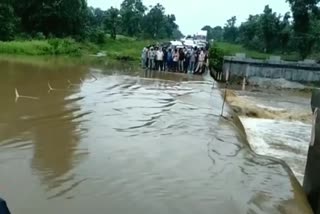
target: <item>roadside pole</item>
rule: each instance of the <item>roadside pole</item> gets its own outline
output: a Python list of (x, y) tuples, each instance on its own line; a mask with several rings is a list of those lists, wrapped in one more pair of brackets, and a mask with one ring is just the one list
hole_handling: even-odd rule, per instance
[(315, 214), (320, 214), (320, 89), (315, 89), (312, 95), (311, 104), (313, 115), (313, 119), (312, 136), (310, 144), (309, 149), (306, 168), (305, 173), (303, 188), (306, 193), (311, 206)]

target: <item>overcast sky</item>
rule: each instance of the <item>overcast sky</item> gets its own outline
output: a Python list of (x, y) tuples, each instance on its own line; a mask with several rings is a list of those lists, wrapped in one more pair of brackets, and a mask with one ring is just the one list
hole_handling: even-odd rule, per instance
[[(200, 30), (205, 25), (215, 26), (219, 25), (224, 26), (226, 20), (233, 16), (237, 16), (238, 24), (246, 20), (250, 14), (254, 14), (261, 13), (267, 3), (275, 12), (283, 14), (291, 10), (285, 0), (143, 0), (144, 5), (148, 6), (160, 3), (166, 8), (166, 13), (175, 14), (177, 19), (177, 23), (180, 27), (180, 30), (185, 34), (193, 34)], [(112, 6), (119, 8), (122, 0), (87, 0), (89, 5), (95, 7), (99, 7), (102, 9), (107, 9)]]

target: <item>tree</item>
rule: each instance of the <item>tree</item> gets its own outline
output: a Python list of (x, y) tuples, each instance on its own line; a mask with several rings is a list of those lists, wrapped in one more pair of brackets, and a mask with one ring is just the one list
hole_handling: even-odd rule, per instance
[(281, 28), (279, 35), (280, 39), (281, 49), (282, 53), (285, 53), (288, 49), (288, 45), (291, 38), (291, 35), (292, 27), (289, 20), (291, 17), (289, 12), (287, 12), (284, 16), (282, 22), (280, 24), (280, 30)]
[(123, 0), (120, 10), (115, 8), (111, 8), (106, 11), (100, 9), (87, 6), (86, 0), (1, 0), (0, 7), (1, 40), (12, 38), (13, 33), (16, 29), (28, 37), (37, 35), (41, 35), (47, 37), (73, 37), (77, 39), (82, 39), (86, 38), (95, 43), (103, 43), (106, 31), (110, 32), (111, 36), (114, 40), (119, 32), (123, 33), (129, 36), (142, 36), (142, 33), (149, 38), (180, 38), (182, 35), (176, 22), (176, 18), (173, 14), (165, 15), (165, 9), (162, 5), (158, 4), (153, 7), (145, 14), (147, 8), (143, 5), (142, 0)]
[(110, 9), (106, 11), (105, 27), (110, 30), (110, 34), (112, 39), (116, 39), (118, 28), (119, 25), (121, 20), (120, 17), (120, 13), (118, 9), (111, 7)]
[(239, 28), (239, 40), (245, 47), (255, 49), (261, 51), (271, 52), (281, 49), (284, 53), (288, 48), (288, 44), (291, 37), (291, 31), (292, 27), (290, 21), (290, 14), (288, 13), (282, 18), (279, 14), (273, 13), (271, 8), (267, 5), (264, 10), (263, 14), (254, 15), (250, 15), (246, 22), (243, 22)]
[(106, 17), (106, 11), (104, 11), (99, 8), (88, 7), (88, 20), (90, 28), (101, 28), (103, 27), (105, 23), (104, 24)]
[(207, 38), (208, 40), (212, 40), (213, 39), (212, 34), (212, 30), (213, 30), (211, 26), (207, 25), (205, 26), (200, 30), (207, 31)]
[(183, 33), (178, 29), (180, 28), (176, 28), (175, 30), (174, 28), (172, 34), (169, 38), (168, 36), (169, 40), (171, 38), (177, 40), (178, 40), (184, 37)]
[(275, 39), (278, 33), (279, 23), (279, 18), (275, 12), (274, 14), (268, 4), (267, 6), (265, 6), (264, 12), (260, 17), (260, 22), (261, 32), (264, 42), (264, 48), (266, 52), (269, 52), (273, 50), (276, 46), (276, 44)]
[(173, 14), (169, 15), (165, 15), (165, 9), (160, 3), (152, 7), (151, 5), (149, 12), (143, 17), (143, 25), (142, 30), (145, 37), (155, 39), (160, 39), (164, 38), (171, 39), (178, 39), (184, 36), (182, 34), (180, 31), (178, 26), (175, 22), (176, 18)]
[(221, 26), (217, 26), (213, 28), (211, 26), (207, 25), (203, 27), (202, 30), (207, 31), (207, 39), (210, 40), (220, 41), (223, 40), (223, 28)]
[(318, 15), (313, 14), (311, 17), (310, 24), (311, 24), (310, 33), (312, 35), (314, 42), (313, 51), (317, 51), (317, 53), (320, 49), (320, 20), (318, 16)]
[(319, 2), (319, 0), (287, 0), (290, 4), (293, 16), (294, 21), (293, 25), (297, 47), (302, 58), (306, 58), (311, 52), (312, 48), (315, 43), (316, 39), (311, 35), (311, 18), (312, 14), (316, 13), (318, 9), (317, 5)]
[(239, 26), (240, 42), (244, 44), (245, 47), (256, 49), (261, 49), (263, 44), (261, 43), (261, 39), (259, 39), (260, 33), (259, 34), (260, 19), (260, 15), (250, 15), (246, 22), (242, 23), (240, 27)]
[(120, 13), (122, 18), (122, 28), (127, 35), (130, 36), (136, 36), (140, 34), (141, 32), (141, 25), (146, 8), (143, 4), (141, 0), (124, 0), (121, 5)]
[(233, 43), (237, 41), (236, 40), (238, 36), (238, 30), (236, 26), (235, 25), (237, 20), (235, 16), (234, 15), (231, 19), (227, 20), (227, 23), (225, 27), (224, 28), (224, 34), (223, 36), (225, 41)]
[(0, 40), (4, 41), (11, 40), (15, 37), (14, 36), (16, 29), (17, 18), (15, 16), (13, 7), (8, 3), (10, 2), (3, 2), (5, 3), (0, 3), (0, 27), (1, 25), (0, 32)]
[(213, 40), (214, 39), (216, 41), (222, 41), (223, 39), (223, 34), (224, 32), (222, 27), (221, 26), (217, 26), (213, 28), (211, 32), (211, 36)]
[(212, 29), (212, 27), (208, 25), (207, 25), (205, 26), (204, 26), (201, 30), (210, 32)]
[(87, 25), (87, 21), (88, 13), (86, 0), (70, 0), (66, 1), (58, 0), (13, 0), (15, 9), (17, 14), (21, 19), (22, 30), (28, 33), (33, 33), (42, 32), (47, 36), (51, 35), (59, 37), (72, 36), (78, 36), (83, 34), (86, 29)]
[(158, 3), (158, 4), (151, 8), (151, 10), (146, 15), (144, 19), (144, 29), (146, 34), (150, 37), (155, 39), (158, 38), (163, 38), (166, 36), (165, 25), (166, 20), (165, 19), (165, 10), (163, 6)]
[(184, 36), (182, 34), (179, 30), (179, 26), (176, 23), (176, 19), (175, 15), (171, 14), (172, 15), (167, 15), (165, 18), (165, 25), (166, 37), (168, 38), (179, 39)]

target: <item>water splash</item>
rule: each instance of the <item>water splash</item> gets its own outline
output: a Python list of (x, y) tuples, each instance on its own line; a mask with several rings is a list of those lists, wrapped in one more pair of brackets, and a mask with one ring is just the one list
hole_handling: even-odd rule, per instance
[(312, 117), (311, 111), (300, 111), (300, 109), (290, 109), (275, 107), (269, 105), (269, 106), (255, 102), (242, 96), (238, 96), (235, 91), (228, 90), (227, 95), (227, 100), (233, 109), (238, 115), (243, 116), (254, 118), (259, 118), (279, 120), (294, 121), (302, 121), (307, 123), (311, 123)]

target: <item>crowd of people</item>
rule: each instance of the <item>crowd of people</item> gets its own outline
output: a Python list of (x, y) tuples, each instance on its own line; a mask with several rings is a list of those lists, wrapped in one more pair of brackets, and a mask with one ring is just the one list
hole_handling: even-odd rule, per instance
[(170, 47), (166, 48), (158, 46), (151, 46), (143, 48), (141, 58), (141, 63), (143, 68), (146, 69), (158, 71), (166, 71), (186, 73), (193, 74), (200, 74), (204, 73), (209, 64), (208, 56), (208, 52), (205, 48), (189, 47), (191, 48), (183, 47), (179, 48), (175, 47)]

